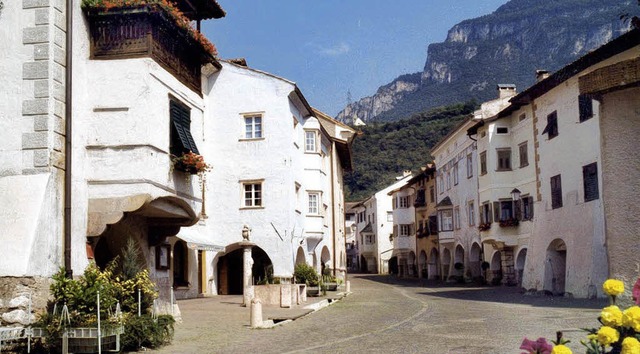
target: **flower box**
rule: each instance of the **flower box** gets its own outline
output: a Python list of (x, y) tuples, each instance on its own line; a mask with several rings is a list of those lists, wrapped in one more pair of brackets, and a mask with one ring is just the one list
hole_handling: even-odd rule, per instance
[(486, 231), (490, 229), (491, 227), (491, 223), (481, 223), (478, 227), (479, 231)]
[(502, 220), (499, 222), (499, 226), (502, 227), (516, 227), (519, 225), (519, 221), (516, 219), (505, 219), (507, 220)]
[(215, 58), (215, 47), (203, 36), (199, 32), (185, 27), (184, 20), (179, 17), (181, 13), (174, 14), (170, 13), (171, 9), (164, 8), (158, 4), (149, 4), (145, 5), (109, 8), (83, 6), (89, 25), (91, 44), (91, 59), (116, 59), (150, 57), (189, 88), (201, 95), (201, 66), (209, 62), (219, 66)]
[(211, 166), (204, 161), (204, 156), (196, 154), (192, 152), (188, 152), (179, 157), (174, 155), (171, 156), (172, 163), (174, 169), (192, 174), (204, 173), (210, 170)]

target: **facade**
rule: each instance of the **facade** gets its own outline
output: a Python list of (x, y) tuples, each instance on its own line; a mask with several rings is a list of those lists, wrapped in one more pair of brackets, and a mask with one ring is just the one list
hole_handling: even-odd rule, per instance
[(467, 136), (467, 130), (477, 123), (472, 115), (464, 121), (434, 147), (431, 152), (435, 159), (436, 171), (438, 226), (438, 243), (440, 259), (440, 272), (444, 279), (452, 281), (461, 281), (482, 277), (481, 267), (483, 255), (477, 224), (478, 220), (475, 211), (478, 204), (478, 191), (476, 162), (478, 158), (477, 151), (477, 143)]
[(345, 203), (345, 240), (346, 258), (347, 272), (354, 272), (358, 271), (358, 256), (356, 239), (357, 241), (357, 226), (356, 222), (357, 218), (357, 214), (354, 207), (359, 203), (352, 202), (350, 203)]
[[(231, 62), (219, 62), (205, 42), (176, 25), (152, 6), (133, 12), (81, 10), (80, 0), (63, 9), (58, 3), (24, 1), (4, 4), (2, 23), (21, 32), (0, 31), (0, 52), (11, 53), (0, 65), (5, 84), (0, 90), (0, 112), (5, 126), (0, 152), (0, 193), (3, 234), (0, 238), (10, 252), (0, 266), (3, 304), (27, 290), (34, 293), (34, 307), (44, 307), (51, 275), (64, 266), (69, 275), (79, 275), (92, 260), (102, 267), (119, 255), (128, 239), (134, 240), (160, 292), (160, 306), (167, 309), (174, 289), (176, 299), (206, 294), (242, 293), (241, 242), (245, 233), (253, 243), (253, 283), (274, 279), (290, 281), (295, 263), (305, 262), (344, 278), (346, 267), (345, 230), (342, 172), (351, 169), (350, 147), (354, 131), (311, 107), (293, 82)], [(178, 2), (177, 6), (194, 22), (226, 15), (215, 1)], [(176, 159), (190, 152), (203, 156), (212, 169), (203, 175)], [(99, 35), (104, 32), (145, 34), (138, 38)], [(73, 41), (62, 28), (73, 29)]]

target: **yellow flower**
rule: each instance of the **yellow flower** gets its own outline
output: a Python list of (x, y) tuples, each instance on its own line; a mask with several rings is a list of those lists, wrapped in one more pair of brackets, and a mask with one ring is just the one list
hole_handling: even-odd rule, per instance
[(590, 334), (588, 336), (587, 334), (587, 338), (591, 341), (592, 340), (597, 340), (597, 334)]
[(632, 306), (623, 312), (622, 321), (622, 326), (633, 328), (636, 332), (640, 332), (640, 306)]
[(603, 308), (600, 316), (602, 321), (604, 325), (614, 327), (622, 325), (622, 320), (623, 314), (621, 310), (620, 310), (618, 306), (612, 305), (614, 306), (610, 306)]
[(622, 349), (621, 354), (640, 354), (640, 343), (636, 338), (632, 337), (628, 337), (623, 340), (622, 345)]
[(551, 353), (552, 354), (572, 354), (572, 350), (564, 345), (555, 345)]
[(619, 334), (617, 330), (608, 326), (603, 326), (598, 330), (597, 334), (597, 338), (599, 343), (605, 346), (609, 346), (613, 343), (616, 343), (619, 339)]
[(609, 279), (605, 281), (603, 285), (603, 289), (608, 295), (615, 296), (622, 294), (624, 291), (624, 284), (622, 281), (614, 279)]

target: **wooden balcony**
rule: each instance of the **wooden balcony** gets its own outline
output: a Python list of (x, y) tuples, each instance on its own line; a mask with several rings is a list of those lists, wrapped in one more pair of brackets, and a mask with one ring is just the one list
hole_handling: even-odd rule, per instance
[(91, 59), (97, 59), (101, 60), (149, 57), (153, 59), (181, 82), (201, 96), (201, 66), (210, 62), (220, 69), (220, 65), (211, 53), (207, 52), (202, 44), (184, 29), (179, 27), (173, 18), (168, 15), (164, 10), (158, 7), (148, 5), (134, 8), (125, 8), (111, 9), (107, 11), (89, 9), (85, 11), (89, 25), (91, 45)]

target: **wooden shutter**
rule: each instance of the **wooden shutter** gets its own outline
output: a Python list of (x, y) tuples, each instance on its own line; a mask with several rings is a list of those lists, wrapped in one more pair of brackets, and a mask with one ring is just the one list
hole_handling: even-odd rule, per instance
[(523, 220), (522, 209), (523, 198), (519, 200), (513, 202), (514, 214), (514, 218), (520, 221)]
[(494, 221), (496, 222), (500, 221), (500, 202), (493, 202), (493, 209)]

